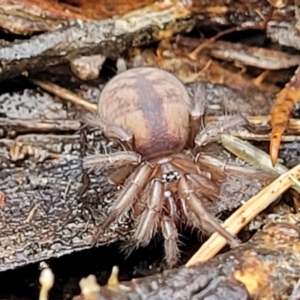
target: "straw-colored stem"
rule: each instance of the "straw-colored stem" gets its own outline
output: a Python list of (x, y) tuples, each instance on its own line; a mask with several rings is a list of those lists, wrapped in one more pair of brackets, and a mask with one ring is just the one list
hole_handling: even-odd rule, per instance
[[(273, 202), (284, 192), (294, 184), (294, 182), (291, 178), (291, 176), (297, 179), (300, 179), (300, 164), (279, 177), (244, 204), (225, 221), (223, 225), (226, 230), (232, 234), (235, 235), (255, 217)], [(190, 267), (197, 263), (204, 262), (215, 256), (226, 244), (226, 240), (217, 233), (214, 233), (200, 248), (192, 258), (188, 262), (186, 266)]]
[(85, 109), (94, 113), (98, 112), (97, 111), (97, 105), (89, 102), (78, 95), (72, 92), (71, 91), (51, 82), (38, 80), (36, 79), (30, 79), (31, 82), (43, 89), (61, 98), (62, 99), (72, 102), (74, 104), (84, 108)]

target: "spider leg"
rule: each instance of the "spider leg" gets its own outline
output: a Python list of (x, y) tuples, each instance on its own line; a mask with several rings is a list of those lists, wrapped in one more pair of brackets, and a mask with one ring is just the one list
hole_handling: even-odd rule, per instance
[(83, 158), (83, 169), (98, 168), (119, 167), (129, 164), (139, 164), (141, 161), (141, 155), (135, 152), (131, 151), (118, 151), (118, 152), (107, 154), (101, 154), (89, 155)]
[(103, 120), (102, 120), (100, 116), (93, 114), (89, 113), (85, 113), (81, 118), (81, 121), (86, 124), (93, 127), (99, 128), (108, 138), (113, 139), (117, 139), (131, 147), (132, 147), (133, 137), (131, 133), (124, 129), (118, 126), (111, 124), (109, 124)]
[[(126, 179), (127, 179), (129, 175), (133, 173), (139, 163), (135, 163), (131, 162), (131, 164), (128, 164), (121, 166), (111, 174), (108, 177), (108, 181), (112, 184), (119, 185), (123, 184)], [(159, 166), (154, 166), (154, 169), (152, 174), (151, 179), (153, 178), (160, 177), (159, 172), (161, 171)]]
[(205, 101), (205, 86), (202, 84), (197, 84), (194, 96), (192, 100), (192, 106), (190, 110), (190, 135), (189, 144), (192, 145), (194, 144), (194, 138), (201, 127), (204, 127), (204, 123), (203, 119), (205, 111), (206, 104)]
[(137, 166), (129, 164), (122, 166), (121, 167), (116, 169), (113, 173), (108, 176), (108, 182), (117, 186), (122, 185), (125, 181), (128, 176), (133, 173), (134, 170)]
[(172, 218), (167, 216), (164, 216), (161, 221), (161, 226), (163, 235), (165, 240), (164, 241), (165, 257), (167, 264), (171, 267), (175, 265), (178, 261), (179, 257), (178, 240), (178, 232), (175, 224)]
[(215, 190), (215, 192), (219, 193), (218, 191), (219, 189), (217, 185), (212, 179), (211, 173), (206, 171), (202, 170), (201, 166), (196, 162), (187, 160), (187, 156), (179, 157), (181, 156), (176, 157), (172, 158), (171, 162), (170, 163), (175, 170), (181, 174), (188, 174), (199, 175), (198, 179), (199, 183), (196, 185), (200, 185), (199, 184), (203, 187), (204, 192), (204, 194), (206, 190), (210, 197), (211, 196), (215, 196), (210, 194), (210, 190), (211, 191)]
[(138, 167), (134, 174), (128, 178), (127, 183), (124, 188), (120, 193), (115, 203), (112, 207), (111, 213), (102, 224), (99, 229), (95, 237), (96, 240), (99, 235), (103, 233), (110, 225), (115, 220), (129, 209), (130, 209), (133, 204), (136, 197), (145, 187), (149, 181), (149, 177), (150, 178), (153, 171), (152, 167), (146, 163)]
[(224, 174), (225, 174), (225, 172), (230, 175), (241, 176), (249, 178), (258, 178), (262, 180), (273, 178), (271, 174), (266, 172), (261, 169), (255, 167), (249, 166), (243, 166), (233, 163), (228, 163), (223, 161), (216, 157), (209, 155), (201, 153), (199, 153), (196, 157), (196, 161), (200, 164), (211, 168), (212, 169), (220, 171)]
[(147, 197), (146, 205), (147, 207), (142, 214), (139, 220), (138, 225), (133, 237), (140, 245), (145, 246), (147, 245), (156, 231), (159, 224), (160, 217), (163, 205), (164, 189), (164, 184), (158, 180), (154, 180), (149, 183), (149, 187), (150, 191)]
[(198, 146), (203, 146), (207, 144), (218, 137), (218, 135), (231, 128), (245, 125), (247, 124), (247, 120), (241, 115), (236, 115), (238, 116), (231, 117), (217, 124), (209, 124), (201, 131), (195, 136), (195, 144)]
[(226, 171), (227, 174), (228, 168), (228, 164), (227, 162), (216, 157), (217, 156), (208, 155), (204, 153), (198, 153), (196, 156), (195, 161), (201, 165), (209, 168), (214, 171), (213, 172), (217, 171), (223, 173), (224, 175)]
[(211, 214), (207, 212), (200, 199), (196, 196), (195, 192), (191, 189), (188, 182), (189, 176), (184, 175), (179, 179), (178, 186), (178, 191), (181, 197), (185, 199), (190, 211), (195, 214), (198, 219), (200, 223), (204, 225), (204, 227), (217, 232), (223, 236), (227, 240), (231, 247), (235, 247), (239, 245), (235, 238), (219, 224)]
[(179, 157), (173, 157), (170, 163), (174, 169), (180, 173), (186, 174), (184, 173), (193, 174), (197, 174), (201, 173), (200, 166), (195, 163), (194, 161), (188, 160), (188, 157), (184, 156), (183, 158)]
[(200, 174), (191, 174), (187, 176), (189, 176), (189, 179), (194, 187), (199, 186), (199, 191), (200, 189), (201, 194), (210, 200), (213, 201), (218, 199), (220, 195), (220, 188), (215, 182), (204, 176)]
[(227, 176), (226, 169), (227, 162), (226, 162), (215, 157), (210, 155), (207, 155), (203, 153), (199, 153), (196, 155), (195, 162), (198, 163), (201, 167), (201, 169), (206, 171), (211, 174), (211, 176), (214, 181), (218, 181), (221, 182), (225, 180)]

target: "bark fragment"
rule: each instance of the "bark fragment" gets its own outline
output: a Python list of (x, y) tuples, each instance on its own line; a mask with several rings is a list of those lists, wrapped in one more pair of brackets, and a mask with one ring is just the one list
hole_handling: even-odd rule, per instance
[[(276, 218), (261, 231), (257, 233), (251, 240), (235, 249), (214, 258), (205, 263), (199, 264), (191, 268), (183, 267), (155, 275), (139, 279), (135, 279), (129, 282), (121, 282), (117, 285), (107, 285), (100, 288), (100, 292), (96, 293), (92, 299), (205, 299), (287, 299), (300, 276), (300, 258), (299, 254), (300, 244), (300, 213), (281, 216)], [(84, 299), (80, 296), (75, 296), (74, 300)]]
[(27, 40), (23, 40), (17, 41), (0, 48), (0, 80), (14, 77), (23, 74), (27, 74), (34, 70), (43, 71), (48, 67), (68, 62), (83, 55), (96, 55), (100, 54), (108, 58), (116, 59), (127, 49), (132, 46), (144, 45), (148, 43), (160, 39), (160, 32), (166, 30), (172, 30), (173, 33), (183, 32), (191, 29), (194, 23), (189, 10), (172, 6), (172, 7), (161, 11), (157, 11), (151, 7), (147, 7), (133, 13), (116, 18), (90, 22), (79, 20), (70, 22), (62, 28), (33, 37)]

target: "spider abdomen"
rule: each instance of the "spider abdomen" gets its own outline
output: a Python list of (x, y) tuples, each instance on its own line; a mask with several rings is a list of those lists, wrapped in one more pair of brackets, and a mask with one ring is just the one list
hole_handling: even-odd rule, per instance
[(150, 158), (164, 154), (181, 151), (184, 147), (187, 141), (189, 134), (189, 117), (191, 106), (190, 98), (183, 84), (173, 75), (165, 71), (156, 68), (144, 67), (131, 69), (116, 76), (109, 82), (103, 90), (99, 99), (98, 112), (101, 118), (107, 123), (119, 126), (133, 134), (134, 144), (134, 150), (138, 152), (146, 158)]

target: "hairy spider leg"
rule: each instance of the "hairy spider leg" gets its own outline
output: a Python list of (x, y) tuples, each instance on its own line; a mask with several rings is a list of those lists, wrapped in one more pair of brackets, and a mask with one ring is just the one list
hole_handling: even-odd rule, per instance
[(165, 240), (164, 241), (165, 258), (168, 265), (171, 266), (175, 265), (178, 261), (179, 257), (178, 240), (178, 233), (176, 225), (173, 218), (169, 216), (164, 215), (162, 218), (161, 223), (162, 232)]
[(227, 118), (222, 122), (220, 122), (216, 124), (209, 124), (201, 131), (196, 134), (194, 141), (197, 146), (203, 146), (207, 144), (224, 132), (229, 129), (232, 128), (245, 125), (248, 123), (246, 119), (241, 115), (237, 115), (232, 117)]
[(181, 174), (189, 174), (194, 181), (194, 182), (197, 181), (197, 187), (198, 185), (201, 189), (201, 193), (202, 193), (208, 198), (213, 201), (214, 200), (218, 199), (220, 193), (220, 189), (216, 183), (212, 181), (209, 177), (205, 176), (207, 172), (205, 172), (201, 171), (200, 167), (196, 162), (192, 161), (185, 160), (181, 157), (177, 156), (178, 157), (173, 157), (171, 163), (175, 169), (177, 171)]
[(151, 176), (153, 172), (153, 168), (149, 163), (144, 163), (133, 173), (133, 177), (129, 177), (123, 189), (118, 196), (112, 208), (111, 213), (102, 224), (99, 229), (98, 233), (96, 234), (95, 239), (97, 239), (111, 224), (115, 220), (131, 208), (137, 195), (144, 189), (147, 184), (151, 179)]
[(84, 157), (83, 161), (83, 165), (84, 169), (98, 168), (119, 167), (130, 164), (139, 164), (141, 161), (141, 155), (135, 152), (131, 151), (119, 151), (114, 153), (106, 154), (99, 154), (91, 155)]
[(200, 153), (196, 156), (196, 160), (201, 166), (205, 166), (209, 168), (215, 173), (216, 172), (221, 172), (228, 175), (240, 176), (250, 178), (248, 177), (256, 178), (262, 180), (269, 180), (273, 178), (277, 175), (272, 176), (272, 173), (267, 173), (261, 169), (251, 166), (242, 166), (236, 163), (233, 163), (225, 162), (216, 157), (202, 153)]
[(89, 113), (85, 113), (81, 118), (81, 121), (86, 124), (93, 127), (99, 128), (104, 134), (107, 138), (121, 141), (124, 145), (126, 145), (131, 149), (132, 149), (133, 139), (133, 134), (119, 126), (111, 124), (109, 124), (101, 119), (101, 117), (97, 115)]
[(144, 193), (146, 193), (146, 207), (138, 221), (138, 225), (133, 237), (139, 245), (146, 246), (149, 242), (156, 231), (159, 224), (161, 214), (163, 206), (164, 188), (164, 184), (159, 180), (154, 179), (149, 183)]
[(196, 196), (195, 192), (189, 183), (189, 176), (184, 175), (179, 179), (178, 188), (179, 195), (185, 199), (188, 206), (191, 212), (193, 212), (198, 219), (200, 223), (204, 225), (204, 228), (208, 228), (219, 233), (227, 240), (231, 247), (235, 247), (239, 245), (238, 241), (225, 229), (207, 212), (200, 199)]
[(194, 96), (191, 102), (192, 105), (190, 109), (190, 131), (188, 144), (192, 147), (194, 146), (194, 139), (196, 135), (203, 126), (204, 122), (203, 121), (205, 110), (205, 89), (204, 91), (201, 85), (197, 85)]
[(198, 188), (202, 195), (211, 201), (214, 201), (219, 199), (220, 195), (220, 188), (215, 182), (200, 174), (188, 174), (189, 180), (190, 180), (194, 187), (200, 187)]
[(125, 165), (120, 167), (116, 169), (113, 173), (108, 176), (108, 182), (111, 184), (115, 184), (113, 185), (118, 186), (123, 185), (126, 180), (130, 174), (132, 174), (137, 167), (139, 165), (127, 164)]

